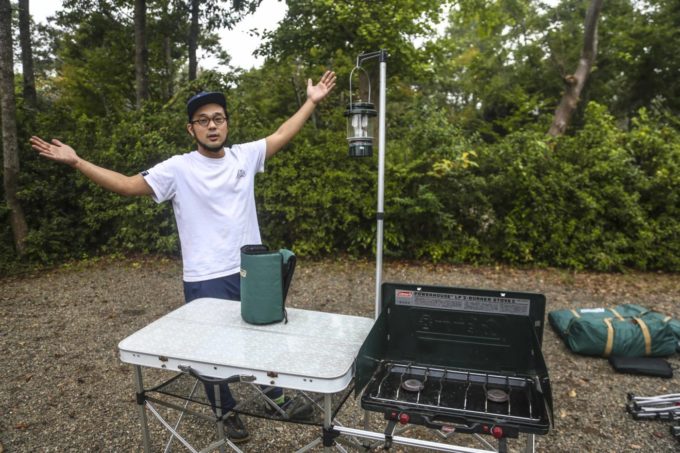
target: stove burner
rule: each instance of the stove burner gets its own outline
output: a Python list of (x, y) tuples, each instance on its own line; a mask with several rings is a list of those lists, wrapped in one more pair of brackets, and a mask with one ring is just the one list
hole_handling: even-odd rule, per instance
[(536, 386), (534, 379), (524, 376), (512, 376), (446, 368), (426, 367), (409, 363), (383, 362), (375, 371), (364, 391), (361, 404), (364, 409), (383, 412), (388, 419), (393, 420), (395, 415), (407, 410), (410, 417), (409, 423), (441, 429), (441, 423), (449, 422), (461, 425), (456, 428), (457, 432), (482, 433), (482, 424), (502, 425), (506, 437), (515, 437), (518, 432), (547, 434), (549, 418), (543, 403), (542, 394)]
[(420, 392), (424, 387), (424, 386), (423, 382), (417, 379), (406, 379), (401, 385), (402, 388), (407, 391), (414, 392)]
[(501, 389), (489, 389), (487, 392), (487, 399), (492, 402), (503, 403), (508, 401), (509, 396), (507, 392)]

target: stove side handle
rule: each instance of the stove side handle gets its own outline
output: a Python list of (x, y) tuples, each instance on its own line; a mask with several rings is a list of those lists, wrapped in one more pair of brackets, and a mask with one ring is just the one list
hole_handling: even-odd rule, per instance
[(360, 349), (355, 362), (355, 397), (360, 395), (378, 369), (380, 364), (384, 361), (387, 349), (388, 335), (386, 316), (386, 312), (384, 310), (375, 322)]
[(550, 380), (547, 375), (540, 378), (541, 384), (541, 390), (544, 395), (544, 399), (551, 427), (554, 429), (554, 420), (553, 403)]

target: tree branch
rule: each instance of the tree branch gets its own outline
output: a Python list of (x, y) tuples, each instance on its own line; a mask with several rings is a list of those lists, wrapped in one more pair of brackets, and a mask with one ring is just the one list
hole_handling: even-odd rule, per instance
[(576, 70), (573, 75), (566, 75), (565, 80), (566, 87), (562, 98), (555, 112), (553, 122), (548, 132), (549, 135), (554, 136), (563, 135), (569, 125), (572, 116), (577, 107), (580, 100), (580, 96), (596, 59), (598, 39), (597, 38), (597, 25), (604, 0), (592, 0), (586, 15), (584, 34), (583, 46)]

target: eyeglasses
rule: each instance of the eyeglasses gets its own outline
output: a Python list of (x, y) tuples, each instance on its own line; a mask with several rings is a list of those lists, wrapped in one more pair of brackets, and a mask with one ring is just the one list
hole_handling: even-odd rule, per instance
[(203, 127), (208, 127), (211, 121), (217, 126), (224, 124), (228, 120), (225, 116), (217, 114), (212, 117), (203, 116), (196, 120), (191, 121), (191, 125), (197, 123)]

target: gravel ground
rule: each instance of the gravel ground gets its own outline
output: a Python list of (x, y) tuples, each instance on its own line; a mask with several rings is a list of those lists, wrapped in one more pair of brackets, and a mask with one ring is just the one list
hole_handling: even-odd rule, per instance
[[(4, 361), (0, 371), (0, 452), (128, 452), (141, 450), (141, 432), (134, 397), (133, 368), (118, 361), (117, 342), (182, 304), (180, 263), (170, 260), (102, 260), (24, 276), (0, 279), (0, 353)], [(669, 434), (669, 422), (633, 420), (625, 411), (626, 393), (650, 395), (679, 392), (678, 355), (668, 358), (677, 373), (672, 379), (616, 374), (605, 360), (571, 354), (546, 323), (543, 348), (553, 388), (555, 426), (548, 435), (536, 437), (536, 450), (551, 452), (613, 452), (630, 451), (653, 452), (679, 451), (680, 443)], [(386, 262), (383, 279), (390, 281), (537, 292), (547, 295), (547, 311), (563, 308), (613, 306), (622, 303), (637, 303), (680, 319), (680, 276), (649, 273), (602, 274), (547, 270), (521, 270), (512, 268), (435, 265), (419, 263)], [(341, 260), (313, 262), (300, 259), (287, 304), (293, 307), (372, 317), (375, 272), (373, 263)], [(319, 428), (245, 417), (252, 439), (241, 446), (245, 452), (293, 451), (317, 437)], [(211, 424), (187, 416), (188, 436), (206, 445), (214, 440)], [(345, 425), (361, 427), (359, 406), (352, 395), (338, 416)], [(470, 435), (457, 434), (449, 440), (450, 444), (484, 447)], [(160, 426), (151, 421), (153, 451), (164, 451)], [(434, 440), (437, 433), (417, 427), (404, 434)], [(146, 383), (162, 380), (168, 373), (149, 369), (145, 374)], [(385, 425), (376, 414), (369, 414), (370, 429), (381, 432)], [(510, 451), (519, 451), (524, 439), (510, 441)], [(396, 445), (392, 451), (410, 451)], [(173, 451), (184, 451), (177, 443)]]

